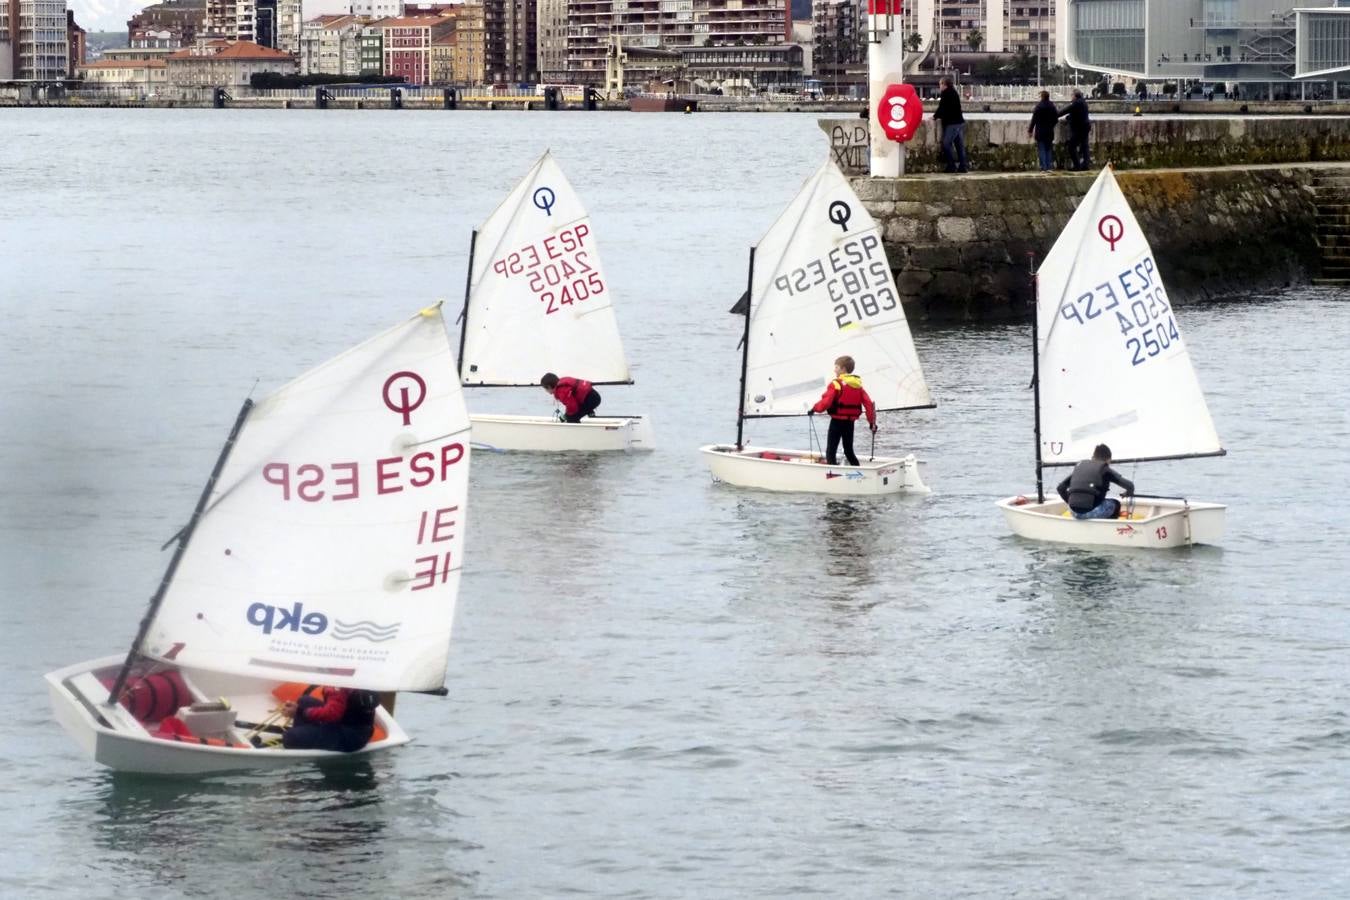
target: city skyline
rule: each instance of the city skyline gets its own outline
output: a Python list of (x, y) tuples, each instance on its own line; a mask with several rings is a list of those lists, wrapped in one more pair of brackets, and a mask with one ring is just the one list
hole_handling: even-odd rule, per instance
[[(74, 11), (77, 22), (88, 31), (126, 31), (128, 19), (157, 0), (79, 0), (67, 0), (67, 7)], [(303, 17), (307, 20), (319, 15), (347, 12), (350, 8), (350, 0), (303, 0)]]

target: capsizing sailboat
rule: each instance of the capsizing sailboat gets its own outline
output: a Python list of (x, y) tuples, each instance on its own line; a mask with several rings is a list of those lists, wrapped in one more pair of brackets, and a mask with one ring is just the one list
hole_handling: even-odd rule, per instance
[[(597, 386), (633, 384), (612, 304), (613, 290), (603, 271), (589, 214), (551, 154), (546, 152), (472, 236), (458, 364), (462, 383), (468, 387), (540, 387), (540, 377), (547, 372), (584, 379)], [(526, 451), (615, 451), (655, 449), (647, 417), (599, 415), (574, 424), (561, 422), (558, 416), (472, 414), (474, 441), (491, 449)]]
[(1014, 533), (1027, 538), (1076, 544), (1162, 548), (1217, 543), (1223, 536), (1227, 506), (1182, 498), (1138, 495), (1125, 501), (1120, 519), (1075, 520), (1060, 497), (1045, 498), (1044, 468), (1071, 466), (1092, 456), (1096, 444), (1108, 444), (1116, 464), (1225, 455), (1150, 246), (1109, 166), (1099, 175), (1036, 273), (1036, 311), (1033, 320), (1033, 369), (1037, 489), (1035, 501), (1021, 495), (996, 502)]
[(863, 384), (880, 412), (933, 407), (877, 225), (833, 161), (827, 161), (806, 183), (750, 254), (748, 290), (731, 312), (743, 315), (742, 359), (736, 443), (706, 445), (700, 449), (715, 480), (739, 486), (769, 490), (854, 495), (928, 492), (915, 455), (877, 457), (859, 452), (859, 466), (826, 464), (823, 454), (807, 450), (750, 447), (743, 438), (747, 419), (805, 416), (825, 391), (834, 358), (852, 355)]
[(471, 432), (439, 304), (311, 370), (256, 403), (246, 400), (188, 524), (178, 533), (172, 559), (127, 655), (90, 660), (45, 675), (56, 718), (90, 756), (115, 770), (160, 774), (195, 775), (363, 757), (404, 744), (410, 737), (384, 708), (377, 710), (374, 737), (355, 754), (280, 748), (276, 709), (310, 683), (378, 691), (442, 692), (462, 566)]

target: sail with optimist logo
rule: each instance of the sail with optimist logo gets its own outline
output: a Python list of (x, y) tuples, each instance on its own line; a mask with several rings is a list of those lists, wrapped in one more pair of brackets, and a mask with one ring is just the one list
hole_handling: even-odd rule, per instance
[(465, 386), (535, 386), (545, 371), (580, 377), (597, 384), (626, 384), (632, 381), (619, 334), (610, 287), (603, 270), (589, 214), (551, 154), (546, 152), (474, 234), (461, 336), (460, 375)]
[(743, 418), (805, 415), (825, 390), (834, 358), (852, 355), (864, 385), (879, 410), (923, 409), (933, 405), (883, 246), (881, 230), (832, 159), (815, 172), (755, 248), (748, 304), (743, 391)]
[(1224, 453), (1152, 251), (1109, 166), (1103, 169), (1039, 269), (1037, 311), (1040, 448), (1043, 465), (1071, 465), (1090, 456), (1098, 443), (1108, 443), (1117, 462), (1125, 462), (1220, 455)]
[(304, 681), (385, 691), (433, 690), (443, 685), (463, 557), (470, 445), (468, 417), (439, 305), (307, 372), (252, 406), (228, 453), (140, 645), (140, 654), (186, 668), (283, 681)]

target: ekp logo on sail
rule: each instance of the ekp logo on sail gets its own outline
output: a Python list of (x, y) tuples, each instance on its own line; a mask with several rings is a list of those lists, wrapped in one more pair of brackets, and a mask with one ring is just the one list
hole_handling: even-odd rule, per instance
[(302, 603), (298, 602), (294, 603), (291, 608), (278, 607), (258, 602), (249, 606), (246, 612), (246, 619), (250, 624), (261, 628), (264, 634), (270, 634), (275, 630), (318, 635), (327, 630), (329, 622), (328, 617), (320, 612), (304, 612)]

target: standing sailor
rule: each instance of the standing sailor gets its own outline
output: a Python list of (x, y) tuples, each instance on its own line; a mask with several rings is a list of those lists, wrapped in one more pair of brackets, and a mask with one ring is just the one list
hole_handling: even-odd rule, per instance
[(834, 370), (836, 377), (831, 381), (822, 397), (808, 414), (828, 411), (831, 417), (828, 433), (826, 458), (829, 465), (837, 465), (837, 451), (841, 440), (848, 465), (858, 466), (859, 462), (853, 450), (854, 424), (865, 409), (870, 429), (874, 434), (877, 429), (874, 403), (863, 387), (860, 377), (853, 374), (855, 363), (851, 356), (841, 356), (835, 360)]

